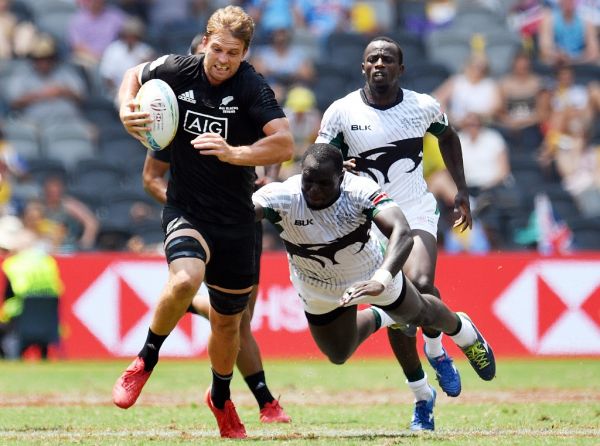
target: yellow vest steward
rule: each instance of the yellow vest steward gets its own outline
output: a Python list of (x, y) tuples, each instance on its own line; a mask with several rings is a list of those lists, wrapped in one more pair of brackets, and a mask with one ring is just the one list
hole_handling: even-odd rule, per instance
[(2, 265), (2, 268), (10, 283), (13, 291), (14, 296), (6, 300), (3, 307), (3, 315), (5, 319), (9, 320), (21, 314), (23, 310), (23, 300), (29, 296), (38, 296), (59, 297), (63, 290), (63, 284), (60, 277), (58, 266), (54, 258), (39, 250), (35, 249), (29, 249), (18, 253), (6, 259)]

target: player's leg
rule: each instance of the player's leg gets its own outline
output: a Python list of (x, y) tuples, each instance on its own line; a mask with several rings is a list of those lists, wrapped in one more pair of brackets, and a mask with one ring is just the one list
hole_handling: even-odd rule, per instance
[[(434, 286), (435, 271), (437, 258), (437, 240), (430, 232), (416, 228), (413, 232), (414, 245), (410, 255), (403, 269), (405, 275), (421, 293), (431, 294), (440, 297), (439, 291)], [(449, 396), (456, 397), (461, 393), (461, 382), (459, 373), (454, 365), (451, 357), (445, 353), (442, 343), (442, 333), (438, 331), (424, 328), (423, 334), (425, 354), (430, 364), (435, 370), (437, 379), (443, 391)], [(401, 339), (392, 341), (392, 337), (401, 338), (397, 333), (389, 334), (392, 347), (396, 343), (401, 344)]]
[[(262, 226), (260, 222), (256, 226), (255, 238), (255, 268), (254, 283), (247, 308), (242, 316), (240, 327), (240, 348), (236, 362), (237, 367), (257, 401), (260, 412), (260, 421), (266, 423), (276, 422), (285, 423), (292, 421), (277, 400), (273, 396), (267, 384), (259, 347), (252, 333), (251, 322), (258, 293), (258, 283), (260, 275), (260, 259), (262, 251)], [(208, 296), (198, 293), (188, 311), (208, 318), (210, 304)]]
[(321, 352), (325, 354), (333, 364), (343, 364), (349, 359), (361, 343), (381, 327), (381, 309), (374, 307), (358, 311), (356, 305), (346, 307), (339, 307), (334, 310), (324, 314), (318, 314), (305, 313), (308, 321), (311, 334)]
[(213, 225), (206, 225), (212, 241), (212, 256), (207, 268), (206, 279), (211, 305), (209, 316), (211, 331), (208, 342), (208, 352), (211, 364), (213, 378), (211, 387), (205, 397), (206, 402), (215, 416), (222, 437), (233, 438), (244, 438), (246, 434), (245, 429), (238, 416), (230, 397), (230, 385), (240, 346), (240, 326), (243, 315), (247, 307), (254, 277), (254, 223), (246, 225), (238, 225), (234, 228), (230, 228)]
[(242, 374), (246, 383), (253, 394), (258, 404), (260, 412), (259, 418), (262, 423), (290, 423), (292, 418), (288, 416), (279, 402), (272, 394), (266, 382), (266, 378), (259, 347), (252, 333), (251, 326), (251, 322), (258, 293), (258, 284), (255, 284), (251, 293), (248, 307), (242, 318), (240, 330), (240, 352), (238, 353), (237, 366), (239, 370)]
[(395, 307), (387, 306), (380, 307), (396, 320), (440, 331), (450, 336), (466, 355), (474, 369), (483, 380), (492, 380), (495, 375), (495, 360), (492, 350), (468, 316), (462, 313), (456, 313), (450, 310), (447, 305), (438, 298), (430, 294), (421, 294), (409, 280), (405, 280), (405, 285), (403, 289), (401, 304)]
[(147, 338), (142, 349), (137, 357), (116, 382), (113, 388), (113, 400), (116, 405), (122, 408), (127, 408), (134, 404), (158, 360), (160, 349), (164, 341), (188, 308), (203, 279), (205, 271), (205, 263), (210, 257), (209, 247), (203, 236), (183, 219), (185, 223), (181, 224), (178, 229), (167, 234), (165, 242), (165, 252), (169, 266), (169, 275), (167, 283), (162, 291), (154, 311), (153, 318), (149, 328)]

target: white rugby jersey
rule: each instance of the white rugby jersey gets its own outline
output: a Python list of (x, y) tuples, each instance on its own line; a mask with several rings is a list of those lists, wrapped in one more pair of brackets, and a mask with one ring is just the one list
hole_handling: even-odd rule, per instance
[(381, 189), (373, 180), (346, 173), (341, 184), (342, 193), (334, 204), (322, 210), (309, 209), (301, 192), (301, 175), (296, 175), (281, 183), (269, 183), (253, 194), (253, 201), (261, 205), (264, 210), (265, 218), (272, 222), (278, 230), (287, 250), (291, 273), (303, 281), (311, 285), (341, 292), (356, 281), (369, 279), (383, 261), (383, 253), (380, 245), (376, 238), (370, 234), (371, 224), (374, 216), (383, 209), (397, 205)]
[(345, 159), (356, 158), (356, 168), (362, 175), (371, 177), (399, 204), (419, 198), (427, 193), (427, 186), (423, 176), (423, 137), (427, 131), (437, 135), (441, 134), (448, 125), (447, 117), (441, 110), (439, 103), (429, 95), (403, 89), (400, 102), (386, 108), (377, 108), (368, 104), (361, 88), (336, 101), (325, 111), (317, 139), (317, 143), (331, 143), (341, 149)]

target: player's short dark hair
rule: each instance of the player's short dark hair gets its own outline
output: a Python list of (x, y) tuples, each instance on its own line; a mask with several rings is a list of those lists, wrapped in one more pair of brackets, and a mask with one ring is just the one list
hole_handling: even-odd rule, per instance
[[(385, 36), (378, 36), (373, 38), (372, 38), (368, 44), (366, 45), (368, 46), (372, 43), (378, 41), (382, 41), (387, 42), (392, 44), (396, 47), (398, 55), (398, 58), (399, 64), (403, 64), (403, 52), (401, 47), (399, 43), (393, 39), (389, 37)], [(365, 50), (366, 52), (366, 48), (365, 46)]]
[(201, 33), (199, 34), (198, 34), (192, 39), (189, 50), (189, 54), (194, 55), (195, 55), (201, 43), (204, 36), (205, 35)]
[(309, 146), (303, 155), (301, 161), (303, 167), (310, 156), (318, 165), (322, 163), (329, 162), (333, 163), (335, 169), (341, 171), (343, 168), (343, 158), (340, 149), (333, 145), (325, 143), (314, 143)]

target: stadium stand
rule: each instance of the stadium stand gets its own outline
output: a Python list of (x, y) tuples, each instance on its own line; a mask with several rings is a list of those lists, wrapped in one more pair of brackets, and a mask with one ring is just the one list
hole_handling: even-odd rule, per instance
[[(71, 0), (11, 0), (11, 11), (21, 21), (30, 21), (41, 31), (45, 31), (55, 37), (60, 61), (85, 76), (87, 94), (81, 106), (81, 120), (64, 126), (35, 126), (24, 121), (17, 121), (4, 96), (8, 80), (29, 64), (22, 55), (0, 61), (0, 119), (7, 140), (21, 156), (27, 160), (32, 181), (39, 186), (51, 174), (68, 179), (69, 193), (81, 199), (97, 212), (103, 226), (97, 245), (101, 249), (125, 249), (130, 235), (136, 234), (153, 243), (160, 242), (161, 235), (157, 216), (150, 222), (135, 226), (127, 216), (118, 216), (127, 206), (127, 193), (141, 198), (143, 192), (139, 176), (147, 151), (123, 130), (115, 105), (100, 87), (96, 70), (73, 65), (67, 34), (68, 24), (80, 7)], [(490, 74), (496, 81), (510, 69), (514, 54), (524, 48), (531, 54), (533, 70), (544, 78), (544, 88), (551, 90), (555, 84), (555, 67), (539, 63), (535, 38), (528, 40), (509, 26), (508, 17), (511, 2), (478, 2), (467, 0), (451, 2), (456, 10), (441, 19), (430, 16), (429, 2), (408, 0), (392, 2), (384, 0), (366, 0), (367, 9), (374, 13), (375, 23), (366, 23), (355, 16), (345, 31), (338, 30), (323, 40), (301, 25), (293, 27), (293, 40), (315, 63), (316, 80), (306, 85), (315, 93), (318, 108), (322, 112), (336, 99), (365, 83), (360, 68), (364, 47), (374, 35), (388, 35), (399, 42), (404, 52), (405, 73), (401, 81), (403, 86), (420, 92), (431, 93), (451, 76), (462, 71), (466, 62), (474, 52), (486, 55), (490, 65)], [(533, 206), (533, 199), (538, 191), (547, 193), (557, 213), (564, 215), (574, 231), (576, 247), (597, 246), (600, 235), (600, 226), (596, 220), (582, 216), (573, 197), (564, 189), (556, 172), (551, 175), (541, 167), (538, 159), (540, 143), (552, 119), (545, 117), (537, 126), (521, 131), (517, 137), (499, 127), (509, 142), (510, 164), (516, 184), (524, 193), (519, 211), (511, 225), (523, 225)], [(191, 39), (201, 28), (201, 22), (219, 2), (208, 0), (185, 19), (161, 20), (150, 13), (142, 17), (150, 33), (149, 42), (159, 53), (187, 53)], [(600, 79), (600, 63), (573, 65), (576, 83), (588, 86)], [(600, 111), (596, 104), (589, 136), (589, 147), (600, 145)], [(107, 206), (106, 196), (123, 196), (118, 205)], [(357, 32), (357, 26), (369, 25), (370, 34)], [(266, 35), (258, 34), (256, 44), (267, 39)], [(106, 2), (121, 8), (122, 2), (115, 0)], [(179, 9), (186, 1), (178, 2)], [(19, 44), (26, 48), (27, 41)]]

